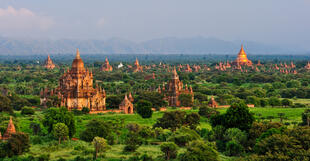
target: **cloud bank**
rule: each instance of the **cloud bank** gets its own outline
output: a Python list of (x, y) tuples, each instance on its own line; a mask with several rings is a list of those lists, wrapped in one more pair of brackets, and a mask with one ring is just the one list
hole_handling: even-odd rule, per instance
[(0, 33), (3, 35), (12, 35), (19, 36), (21, 35), (26, 36), (31, 33), (33, 34), (34, 33), (39, 34), (39, 33), (47, 31), (54, 23), (53, 19), (49, 17), (41, 16), (28, 9), (24, 8), (16, 9), (12, 6), (8, 6), (6, 9), (0, 8), (0, 23), (1, 21), (0, 29)]

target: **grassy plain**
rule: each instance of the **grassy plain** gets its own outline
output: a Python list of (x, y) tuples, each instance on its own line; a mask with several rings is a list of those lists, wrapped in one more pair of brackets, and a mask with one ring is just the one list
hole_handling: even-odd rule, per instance
[[(44, 142), (41, 144), (32, 145), (29, 152), (23, 155), (27, 156), (30, 154), (34, 156), (39, 156), (43, 154), (49, 154), (51, 160), (56, 160), (60, 158), (68, 159), (72, 159), (76, 157), (76, 156), (91, 157), (93, 148), (91, 144), (83, 141), (67, 141), (59, 146), (56, 140), (51, 142)], [(88, 121), (95, 118), (97, 119), (108, 120), (123, 119), (125, 124), (131, 123), (135, 123), (139, 124), (143, 126), (151, 126), (155, 123), (158, 118), (162, 117), (164, 112), (154, 112), (152, 118), (146, 119), (141, 118), (138, 114), (134, 114), (130, 115), (110, 113), (104, 114), (100, 114), (86, 115), (76, 116), (76, 134), (73, 136), (79, 138), (79, 134), (84, 130), (86, 125)], [(250, 111), (254, 113), (256, 118), (260, 117), (256, 114), (261, 114), (260, 118), (261, 117), (273, 116), (276, 118), (272, 121), (279, 121), (278, 113), (284, 113), (287, 118), (284, 122), (301, 122), (301, 114), (307, 108), (273, 108), (269, 107), (263, 108), (257, 107), (259, 108), (250, 108)], [(31, 122), (36, 122), (40, 123), (43, 118), (43, 112), (37, 110), (34, 116), (24, 116), (19, 113), (21, 112), (16, 112), (18, 127), (19, 130), (31, 134), (32, 132), (29, 127)], [(135, 155), (134, 153), (123, 153), (122, 150), (125, 145), (119, 144), (113, 145), (109, 151), (105, 153), (105, 159), (103, 160), (116, 161), (128, 158)], [(162, 154), (158, 145), (150, 145), (142, 145), (137, 151), (138, 153), (143, 154), (145, 153), (154, 158), (158, 157)], [(200, 128), (206, 128), (211, 129), (210, 125), (207, 118), (202, 118)], [(232, 160), (233, 158), (228, 157), (221, 155), (222, 160)], [(217, 109), (223, 114), (227, 109)], [(198, 112), (198, 110), (188, 110), (185, 112)], [(185, 151), (186, 150), (180, 147), (179, 152)], [(44, 128), (44, 132), (47, 133), (46, 129)], [(76, 146), (77, 147), (81, 148), (76, 150)], [(176, 110), (174, 109), (168, 109), (171, 110)], [(80, 149), (82, 149), (82, 154)]]

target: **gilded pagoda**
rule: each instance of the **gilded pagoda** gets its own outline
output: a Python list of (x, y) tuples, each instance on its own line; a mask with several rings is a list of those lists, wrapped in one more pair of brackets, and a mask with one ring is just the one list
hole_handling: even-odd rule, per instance
[(252, 61), (247, 58), (247, 55), (244, 50), (243, 45), (241, 45), (241, 48), (239, 53), (238, 54), (238, 55), (236, 59), (232, 64), (236, 66), (244, 66), (244, 65), (248, 66), (252, 66)]

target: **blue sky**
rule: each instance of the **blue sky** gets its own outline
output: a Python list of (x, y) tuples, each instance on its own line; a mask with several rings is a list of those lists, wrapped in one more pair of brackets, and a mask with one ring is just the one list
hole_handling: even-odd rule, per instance
[(140, 41), (165, 37), (193, 37), (197, 36), (212, 37), (227, 40), (244, 40), (261, 42), (270, 44), (274, 44), (294, 46), (310, 49), (310, 0), (261, 0), (257, 1), (245, 0), (138, 0), (0, 0), (0, 35), (8, 37), (28, 38), (73, 39), (107, 39), (115, 37), (136, 41)]

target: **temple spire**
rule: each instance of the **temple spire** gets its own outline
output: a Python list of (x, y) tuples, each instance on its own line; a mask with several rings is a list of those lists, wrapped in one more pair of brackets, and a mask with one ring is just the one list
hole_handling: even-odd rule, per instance
[(76, 59), (80, 59), (80, 53), (78, 48), (77, 47), (76, 55)]

